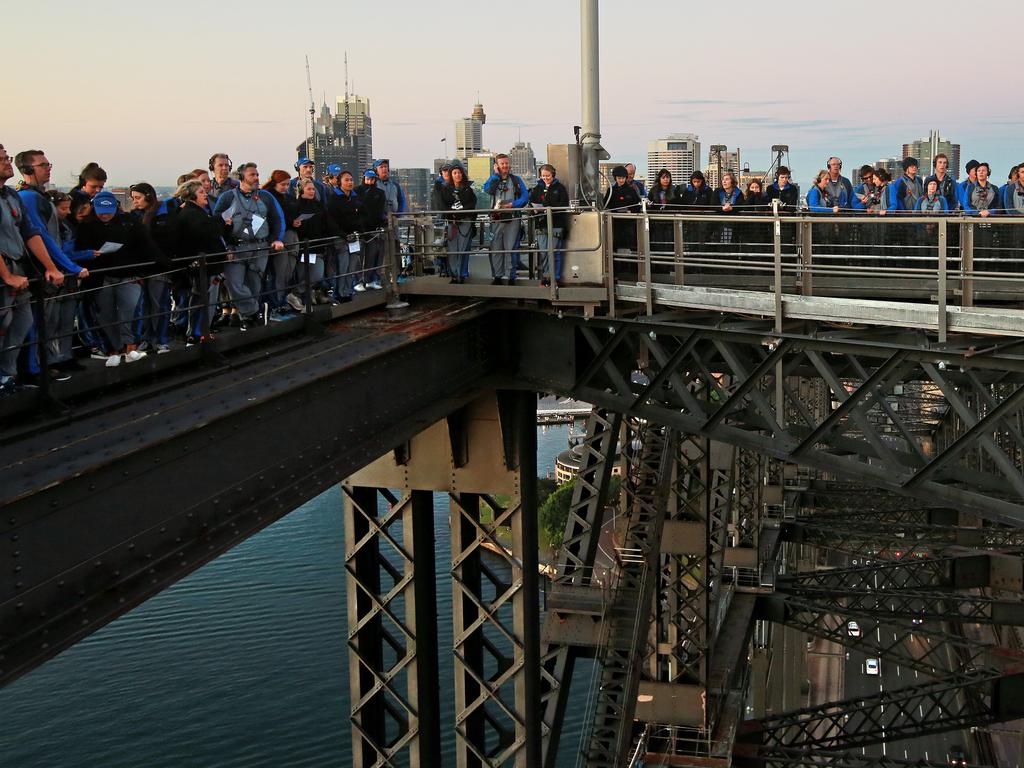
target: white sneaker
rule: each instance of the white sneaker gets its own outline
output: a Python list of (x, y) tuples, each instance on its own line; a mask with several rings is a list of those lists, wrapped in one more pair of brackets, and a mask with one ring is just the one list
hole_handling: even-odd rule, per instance
[(373, 281), (375, 282), (371, 283), (369, 287), (375, 290), (381, 290), (382, 286), (380, 282), (378, 281)]
[(147, 353), (142, 351), (137, 350), (133, 350), (124, 354), (125, 362), (128, 363), (135, 362), (142, 359), (146, 357)]
[(171, 350), (168, 344), (159, 344), (156, 348), (156, 353), (159, 354), (169, 353)]
[(364, 292), (367, 290), (367, 286), (361, 282), (354, 285), (354, 291), (359, 292)]
[(106, 357), (105, 367), (115, 367), (121, 364), (121, 354), (114, 354)]

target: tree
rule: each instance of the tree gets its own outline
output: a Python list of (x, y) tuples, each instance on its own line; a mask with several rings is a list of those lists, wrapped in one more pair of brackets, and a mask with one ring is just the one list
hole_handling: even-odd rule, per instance
[(551, 493), (540, 507), (538, 512), (539, 522), (553, 548), (561, 546), (568, 517), (573, 491), (573, 483), (567, 483), (560, 486)]

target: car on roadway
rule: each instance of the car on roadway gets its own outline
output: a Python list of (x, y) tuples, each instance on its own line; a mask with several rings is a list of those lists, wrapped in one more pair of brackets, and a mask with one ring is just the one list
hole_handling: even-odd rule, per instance
[(867, 658), (865, 664), (865, 674), (877, 676), (880, 674), (880, 660), (877, 658)]
[(861, 630), (857, 621), (851, 620), (847, 624), (847, 632), (850, 637), (861, 637)]
[(923, 619), (919, 617), (916, 617), (912, 619), (912, 624), (916, 626), (920, 625), (923, 623)]
[(949, 754), (950, 758), (949, 766), (966, 766), (967, 764), (966, 753), (964, 747), (959, 745), (955, 745), (950, 748)]

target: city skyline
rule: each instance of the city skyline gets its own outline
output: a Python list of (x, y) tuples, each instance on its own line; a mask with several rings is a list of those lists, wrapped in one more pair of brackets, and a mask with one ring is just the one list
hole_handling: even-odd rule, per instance
[[(70, 4), (47, 16), (47, 34), (42, 48), (17, 34), (6, 50), (16, 57), (34, 57), (32, 73), (13, 81), (7, 97), (19, 109), (9, 110), (1, 140), (10, 151), (39, 147), (48, 152), (57, 185), (67, 186), (73, 173), (90, 160), (101, 162), (116, 185), (145, 179), (164, 186), (183, 171), (202, 166), (213, 151), (228, 151), (236, 162), (255, 160), (265, 175), (276, 166), (291, 170), (296, 142), (308, 133), (309, 108), (303, 57), (308, 52), (316, 100), (344, 93), (343, 54), (348, 51), (351, 88), (374, 103), (374, 153), (401, 167), (430, 167), (444, 136), (447, 155), (455, 155), (454, 124), (477, 99), (488, 106), (486, 146), (505, 152), (520, 138), (536, 147), (573, 141), (572, 127), (580, 123), (579, 94), (578, 5), (523, 1), (515, 14), (502, 14), (487, 5), (459, 18), (469, 40), (500, 31), (517, 50), (533, 51), (538, 18), (553, 35), (544, 47), (544, 75), (532, 76), (530, 54), (522, 67), (477, 66), (453, 76), (437, 53), (437, 37), (461, 5), (445, 1), (426, 6), (398, 1), (387, 14), (355, 4), (310, 3), (317, 18), (366, 33), (341, 35), (336, 45), (289, 45), (242, 87), (214, 76), (215, 67), (178, 67), (182, 39), (208, 39), (231, 55), (247, 37), (258, 47), (273, 41), (290, 22), (282, 5), (256, 1), (242, 20), (228, 7), (183, 8), (160, 22), (160, 35), (151, 32), (156, 16), (146, 8), (126, 6), (98, 30), (84, 57), (79, 34), (93, 22), (91, 9)], [(846, 171), (863, 159), (896, 156), (905, 142), (937, 128), (962, 146), (962, 159), (989, 160), (997, 179), (1021, 159), (1016, 136), (1024, 111), (1018, 100), (1000, 98), (998, 83), (977, 77), (969, 67), (951, 68), (934, 88), (892, 77), (886, 57), (858, 59), (856, 74), (836, 76), (806, 65), (805, 43), (792, 21), (800, 18), (800, 29), (844, 30), (877, 23), (861, 11), (796, 2), (788, 22), (770, 8), (755, 5), (743, 17), (765, 58), (785, 40), (773, 66), (752, 66), (747, 52), (714, 60), (719, 42), (695, 36), (686, 55), (718, 62), (713, 76), (695, 78), (671, 50), (645, 46), (642, 62), (660, 75), (652, 79), (640, 69), (614, 66), (621, 33), (641, 32), (645, 16), (658, 16), (660, 26), (691, 25), (715, 14), (711, 8), (681, 8), (668, 2), (647, 4), (644, 15), (608, 2), (601, 9), (603, 143), (613, 157), (631, 159), (645, 176), (647, 142), (674, 132), (692, 132), (709, 142), (740, 148), (752, 168), (768, 167), (772, 143), (789, 143), (798, 181), (805, 184), (830, 153), (844, 156)], [(937, 39), (956, 47), (947, 24), (958, 12), (919, 14), (911, 8), (886, 8), (886, 24), (895, 29), (910, 24), (920, 40)], [(1012, 46), (991, 45), (989, 71), (1012, 71)], [(18, 6), (7, 15), (13, 29), (29, 28), (38, 14)], [(992, 4), (1010, 20), (1022, 13), (1008, 1)], [(217, 42), (217, 29), (231, 29), (231, 36)], [(998, 29), (996, 16), (979, 24)], [(874, 109), (850, 107), (868, 101)], [(375, 27), (386, 19), (386, 35)], [(381, 56), (382, 39), (390, 54)]]

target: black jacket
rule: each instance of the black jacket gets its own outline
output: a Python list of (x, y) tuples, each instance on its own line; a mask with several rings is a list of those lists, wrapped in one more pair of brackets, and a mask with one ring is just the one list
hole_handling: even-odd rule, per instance
[(633, 213), (638, 212), (641, 201), (634, 185), (627, 182), (624, 186), (614, 185), (609, 188), (606, 194), (605, 201), (605, 208), (610, 211), (621, 213)]
[(366, 225), (365, 204), (365, 198), (353, 189), (351, 195), (342, 194), (336, 195), (328, 202), (328, 212), (333, 221), (336, 231), (343, 236), (352, 235), (362, 231)]
[(668, 188), (663, 188), (657, 184), (648, 191), (648, 198), (649, 202), (648, 209), (660, 212), (673, 212), (678, 202), (676, 188), (670, 185)]
[(108, 222), (104, 223), (97, 219), (81, 223), (76, 231), (75, 246), (77, 250), (98, 250), (106, 242), (123, 244), (121, 248), (116, 251), (99, 255), (89, 263), (89, 270), (103, 277), (126, 278), (137, 278), (154, 272), (165, 258), (145, 227), (131, 215), (119, 212)]
[(688, 184), (677, 187), (677, 198), (678, 204), (684, 207), (683, 213), (704, 212), (718, 208), (717, 198), (707, 184), (702, 184), (699, 188)]
[(769, 186), (766, 192), (766, 196), (770, 206), (772, 200), (776, 199), (780, 199), (780, 209), (787, 209), (791, 211), (796, 211), (799, 207), (799, 188), (794, 184), (790, 183), (786, 189), (780, 190), (777, 181)]
[(363, 198), (363, 211), (364, 217), (362, 231), (374, 230), (382, 227), (386, 224), (387, 201), (385, 193), (378, 186), (363, 184), (356, 188), (356, 192)]
[(231, 230), (221, 219), (212, 217), (205, 209), (198, 206), (195, 202), (187, 201), (179, 209), (175, 218), (176, 240), (179, 256), (183, 258), (194, 259), (201, 254), (207, 254), (207, 265), (214, 266), (224, 263), (226, 246), (222, 236)]
[(763, 212), (770, 208), (770, 202), (767, 196), (763, 193), (746, 193), (737, 201), (737, 206), (744, 209), (741, 213), (752, 213)]
[(442, 210), (450, 210), (454, 212), (446, 215), (445, 219), (452, 220), (463, 218), (474, 218), (476, 214), (476, 196), (470, 184), (466, 182), (462, 187), (456, 187), (450, 184), (441, 186), (438, 192), (438, 200)]
[[(548, 188), (543, 181), (538, 181), (537, 185), (530, 191), (529, 203), (546, 207), (559, 208), (567, 208), (569, 204), (569, 192), (556, 177)], [(569, 224), (569, 214), (565, 211), (552, 212), (552, 228), (562, 228), (565, 237)]]
[[(317, 199), (310, 200), (299, 198), (294, 201), (294, 206), (289, 215), (288, 227), (293, 229), (300, 240), (305, 241), (323, 241), (323, 239), (335, 236), (338, 231), (334, 223), (333, 217), (329, 216), (323, 202)], [(293, 223), (300, 215), (308, 215), (312, 217), (302, 221), (298, 227), (292, 227)], [(312, 246), (311, 250), (318, 251), (323, 250), (328, 243), (324, 242), (319, 242)]]

